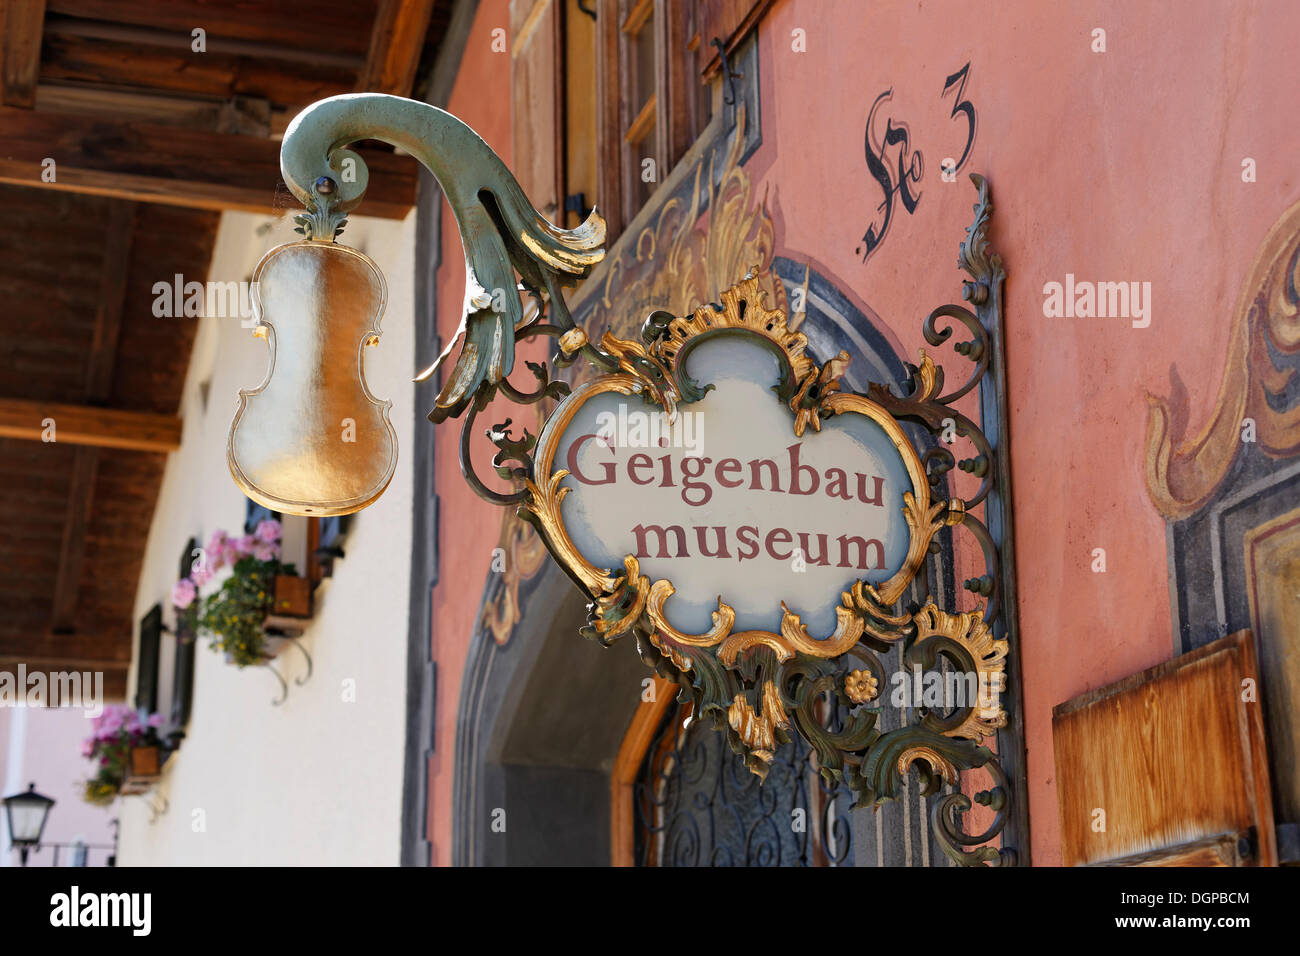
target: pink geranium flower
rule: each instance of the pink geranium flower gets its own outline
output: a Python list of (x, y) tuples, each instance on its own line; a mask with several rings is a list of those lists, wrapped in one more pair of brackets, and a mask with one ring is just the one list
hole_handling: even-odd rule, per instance
[(182, 578), (173, 585), (171, 592), (171, 601), (176, 608), (183, 610), (189, 607), (196, 597), (197, 590), (194, 582), (188, 578)]
[(260, 542), (253, 547), (253, 556), (260, 561), (269, 561), (277, 557), (279, 550), (278, 546), (272, 543)]
[(212, 533), (207, 544), (204, 556), (205, 560), (204, 565), (209, 574), (221, 568), (225, 562), (226, 549), (229, 541), (227, 533), (223, 530), (217, 529)]
[(255, 537), (262, 542), (272, 544), (280, 540), (282, 531), (280, 523), (276, 520), (272, 519), (266, 519), (259, 523), (254, 533)]
[(122, 729), (126, 715), (131, 709), (124, 705), (108, 705), (101, 716), (96, 719), (96, 735), (101, 738), (114, 735)]

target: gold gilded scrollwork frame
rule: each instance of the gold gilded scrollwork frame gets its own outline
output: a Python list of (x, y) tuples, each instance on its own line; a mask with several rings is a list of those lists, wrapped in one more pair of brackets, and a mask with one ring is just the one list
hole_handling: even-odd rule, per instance
[[(531, 497), (524, 506), (533, 516), (551, 551), (595, 601), (592, 625), (606, 643), (642, 623), (659, 649), (671, 655), (673, 647), (719, 648), (721, 658), (733, 662), (738, 651), (761, 644), (771, 647), (783, 661), (798, 652), (821, 658), (839, 657), (870, 631), (882, 641), (894, 641), (901, 620), (885, 612), (900, 598), (924, 564), (931, 541), (951, 513), (961, 514), (960, 500), (931, 503), (931, 489), (920, 457), (895, 418), (868, 397), (840, 391), (840, 378), (849, 363), (845, 352), (819, 367), (805, 353), (807, 336), (789, 329), (784, 311), (765, 308), (758, 276), (750, 276), (721, 295), (721, 311), (705, 305), (687, 317), (668, 320), (646, 344), (619, 339), (607, 333), (600, 344), (619, 359), (621, 371), (600, 377), (579, 387), (563, 402), (542, 428), (534, 456), (534, 478), (525, 481)], [(910, 542), (902, 567), (877, 587), (862, 580), (841, 594), (835, 631), (824, 639), (811, 638), (797, 615), (784, 608), (780, 633), (761, 631), (732, 632), (736, 613), (721, 597), (709, 632), (687, 635), (670, 625), (663, 607), (676, 588), (668, 579), (652, 581), (641, 574), (636, 556), (626, 555), (622, 573), (595, 566), (577, 549), (565, 525), (562, 504), (571, 488), (562, 485), (569, 471), (555, 468), (556, 450), (575, 415), (593, 397), (610, 393), (646, 399), (664, 409), (672, 422), (685, 392), (693, 389), (684, 368), (693, 345), (717, 334), (749, 335), (764, 341), (782, 358), (782, 389), (787, 392), (794, 436), (801, 437), (808, 425), (819, 431), (823, 416), (858, 414), (878, 424), (890, 438), (906, 469), (912, 487), (903, 494), (903, 509)]]

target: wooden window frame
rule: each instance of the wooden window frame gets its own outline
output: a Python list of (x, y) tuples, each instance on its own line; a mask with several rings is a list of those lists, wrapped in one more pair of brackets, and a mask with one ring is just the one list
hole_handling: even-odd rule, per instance
[[(698, 123), (695, 83), (700, 81), (688, 69), (688, 54), (699, 48), (699, 39), (686, 36), (695, 16), (690, 4), (669, 0), (597, 0), (595, 65), (596, 77), (596, 109), (599, 205), (607, 221), (610, 237), (618, 235), (643, 207), (634, 184), (640, 180), (642, 162), (649, 157), (655, 161), (655, 193), (675, 164), (693, 143)], [(631, 103), (635, 64), (629, 50), (637, 33), (653, 18), (654, 72), (653, 92), (644, 103)]]

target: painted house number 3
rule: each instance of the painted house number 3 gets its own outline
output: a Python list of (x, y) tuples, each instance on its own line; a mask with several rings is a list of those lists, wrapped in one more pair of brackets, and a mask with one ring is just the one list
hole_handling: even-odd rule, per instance
[[(883, 193), (883, 198), (856, 251), (865, 262), (883, 241), (892, 221), (896, 199), (909, 215), (913, 214), (922, 195), (915, 188), (924, 174), (924, 161), (921, 151), (912, 148), (906, 123), (896, 126), (891, 116), (885, 115), (883, 136), (878, 139), (875, 134), (878, 129), (876, 118), (880, 107), (890, 101), (893, 91), (892, 86), (877, 97), (868, 114), (865, 131), (865, 156), (870, 177)], [(963, 96), (970, 68), (970, 62), (946, 78), (940, 99), (953, 95), (952, 119), (966, 124), (966, 141), (959, 159), (946, 157), (941, 165), (941, 179), (952, 183), (970, 155), (976, 134), (977, 123), (975, 107)]]

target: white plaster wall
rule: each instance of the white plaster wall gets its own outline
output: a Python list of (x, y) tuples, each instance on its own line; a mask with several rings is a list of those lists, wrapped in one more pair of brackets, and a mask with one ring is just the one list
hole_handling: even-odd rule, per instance
[[(413, 364), (413, 282), (414, 214), (399, 223), (358, 217), (350, 222), (343, 241), (373, 257), (388, 281), (389, 299), (379, 346), (365, 352), (371, 392), (393, 401), (391, 416), (400, 447), (395, 479), (378, 502), (353, 517), (342, 559), (316, 592), (316, 613), (302, 639), (315, 664), (314, 675), (303, 687), (293, 682), (307, 670), (302, 657), (290, 646), (276, 663), (291, 684), (286, 703), (272, 707), (280, 685), (261, 668), (236, 669), (202, 643), (197, 653), (192, 713), (186, 741), (168, 763), (159, 792), (170, 808), (151, 823), (147, 796), (121, 799), (121, 865), (397, 865), (399, 857), (412, 496)], [(136, 599), (136, 619), (161, 599), (170, 624), (168, 593), (177, 575), (182, 548), (191, 534), (203, 542), (215, 528), (241, 531), (246, 501), (226, 469), (226, 439), (239, 388), (259, 384), (266, 368), (267, 347), (235, 318), (205, 318), (201, 321), (181, 409), (184, 423), (181, 449), (170, 457), (153, 521)], [(208, 280), (247, 281), (263, 252), (295, 238), (290, 220), (229, 212), (223, 216)], [(160, 709), (169, 708), (173, 650), (166, 634), (160, 672)], [(343, 700), (347, 681), (355, 682), (355, 703)]]

